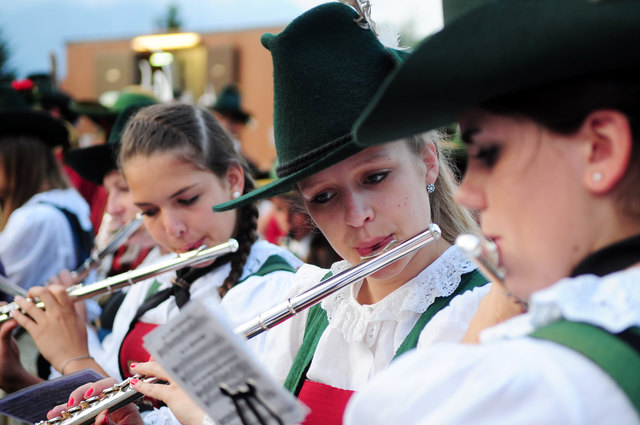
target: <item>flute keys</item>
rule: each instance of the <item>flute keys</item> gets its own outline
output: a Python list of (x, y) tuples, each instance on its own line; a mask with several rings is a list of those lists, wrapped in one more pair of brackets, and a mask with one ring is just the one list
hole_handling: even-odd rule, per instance
[(89, 407), (100, 400), (100, 397), (98, 396), (94, 396), (80, 402), (79, 405), (82, 409), (85, 409)]
[(66, 411), (68, 415), (72, 415), (82, 410), (83, 409), (79, 406), (74, 406)]
[(101, 392), (105, 395), (109, 395), (113, 393), (118, 391), (119, 389), (117, 385), (115, 385), (113, 386), (105, 389)]

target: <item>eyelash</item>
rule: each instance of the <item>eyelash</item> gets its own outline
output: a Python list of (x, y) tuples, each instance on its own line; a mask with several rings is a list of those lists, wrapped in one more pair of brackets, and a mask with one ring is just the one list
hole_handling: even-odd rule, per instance
[[(377, 171), (365, 177), (363, 183), (370, 185), (376, 185), (382, 183), (389, 175), (390, 171)], [(335, 193), (331, 192), (321, 192), (310, 201), (315, 204), (325, 204), (335, 196)]]
[[(192, 205), (199, 199), (199, 195), (197, 195), (185, 200), (180, 200), (176, 201), (181, 205), (184, 206), (188, 206)], [(152, 217), (155, 216), (158, 211), (158, 209), (156, 208), (152, 208), (147, 210), (142, 211), (142, 214), (148, 217)]]
[(178, 200), (178, 203), (184, 206), (188, 206), (193, 204), (199, 199), (199, 195), (197, 195), (185, 200)]
[(490, 145), (490, 146), (478, 148), (477, 152), (471, 155), (470, 154), (470, 158), (476, 161), (483, 163), (483, 165), (489, 168), (493, 167), (497, 161), (499, 157), (501, 150), (500, 146), (496, 145)]

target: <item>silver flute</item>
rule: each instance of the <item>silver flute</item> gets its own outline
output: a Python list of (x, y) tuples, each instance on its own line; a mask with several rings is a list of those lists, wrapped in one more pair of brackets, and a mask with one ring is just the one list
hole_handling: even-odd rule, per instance
[(118, 230), (112, 237), (108, 244), (102, 249), (96, 252), (94, 250), (87, 259), (75, 270), (71, 272), (71, 276), (75, 284), (82, 282), (93, 269), (97, 268), (108, 255), (114, 252), (132, 235), (139, 229), (143, 222), (143, 213), (138, 213), (135, 218), (130, 221)]
[(498, 253), (496, 245), (491, 241), (483, 239), (471, 234), (464, 234), (457, 237), (455, 244), (464, 251), (477, 266), (479, 270), (489, 281), (500, 285), (504, 294), (514, 302), (519, 305), (523, 312), (528, 310), (528, 303), (524, 300), (507, 290), (504, 284), (505, 273), (498, 265)]
[(481, 273), (490, 281), (502, 284), (504, 279), (504, 272), (498, 266), (498, 254), (496, 245), (492, 241), (486, 240), (472, 234), (462, 234), (457, 237), (455, 243), (476, 265)]
[[(252, 338), (292, 317), (301, 311), (312, 306), (333, 293), (372, 274), (407, 255), (414, 252), (439, 239), (441, 235), (440, 228), (435, 224), (431, 224), (428, 229), (402, 242), (370, 259), (325, 280), (312, 288), (281, 303), (260, 314), (255, 318), (234, 329), (234, 333)], [(148, 382), (156, 382), (158, 378), (136, 375), (104, 390), (101, 394), (82, 401), (79, 405), (62, 412), (60, 416), (49, 420), (40, 421), (35, 425), (91, 425), (98, 414), (106, 409), (111, 412), (127, 404), (134, 402), (144, 396), (130, 386), (131, 379), (139, 379)]]
[[(106, 256), (114, 252), (134, 233), (139, 229), (143, 221), (142, 213), (138, 213), (135, 218), (126, 224), (114, 234), (112, 238), (106, 246), (101, 251), (93, 251), (87, 259), (75, 270), (71, 272), (71, 277), (74, 283), (77, 284), (83, 281), (93, 269), (98, 268)], [(23, 288), (11, 282), (0, 275), (0, 290), (12, 296), (20, 295), (26, 297), (28, 292)]]
[[(67, 288), (67, 292), (74, 301), (81, 301), (103, 293), (110, 293), (114, 291), (161, 274), (182, 268), (199, 264), (209, 261), (226, 254), (236, 252), (238, 248), (238, 242), (234, 239), (229, 239), (228, 241), (212, 247), (193, 250), (164, 261), (142, 267), (86, 285), (80, 283)], [(0, 307), (0, 324), (12, 318), (10, 313), (20, 307), (13, 302)], [(44, 302), (37, 300), (32, 300), (38, 308), (45, 308)]]

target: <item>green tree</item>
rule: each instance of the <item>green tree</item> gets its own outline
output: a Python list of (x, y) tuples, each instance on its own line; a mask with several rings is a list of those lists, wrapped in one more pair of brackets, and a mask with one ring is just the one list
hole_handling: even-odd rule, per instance
[(15, 71), (11, 68), (9, 63), (10, 55), (10, 49), (8, 43), (4, 39), (0, 30), (0, 81), (10, 81), (15, 79)]
[(182, 18), (181, 20), (178, 4), (174, 3), (169, 4), (169, 5), (165, 15), (157, 20), (158, 26), (161, 30), (172, 32), (176, 32), (180, 30), (182, 26)]

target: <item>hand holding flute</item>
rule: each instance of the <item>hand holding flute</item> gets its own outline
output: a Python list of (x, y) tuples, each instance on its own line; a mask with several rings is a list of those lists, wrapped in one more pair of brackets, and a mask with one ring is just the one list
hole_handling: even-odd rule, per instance
[(462, 342), (469, 343), (478, 343), (480, 333), (484, 330), (526, 311), (526, 304), (509, 293), (503, 282), (504, 273), (498, 266), (498, 254), (495, 245), (490, 241), (484, 240), (474, 235), (466, 234), (459, 236), (455, 243), (477, 264), (478, 268), (492, 283), (489, 293), (482, 299), (471, 321)]

